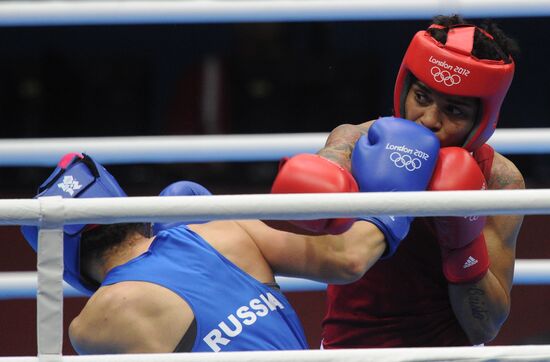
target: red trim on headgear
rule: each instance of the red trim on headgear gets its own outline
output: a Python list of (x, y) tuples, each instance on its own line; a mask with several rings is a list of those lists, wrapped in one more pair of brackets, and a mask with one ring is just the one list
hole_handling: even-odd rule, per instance
[(410, 84), (406, 84), (409, 73), (429, 87), (441, 93), (458, 96), (475, 97), (481, 100), (482, 113), (467, 139), (463, 147), (470, 151), (474, 151), (488, 140), (495, 130), (501, 105), (512, 81), (515, 65), (510, 56), (510, 63), (500, 60), (479, 59), (471, 54), (475, 29), (486, 32), (472, 25), (462, 25), (449, 28), (446, 44), (441, 44), (426, 31), (420, 31), (413, 37), (402, 62), (397, 78), (394, 93), (394, 112), (397, 117), (404, 117), (404, 100)]
[(82, 159), (83, 157), (84, 156), (80, 153), (76, 153), (72, 152), (74, 153), (68, 153), (64, 155), (58, 163), (58, 167), (65, 169), (70, 165), (75, 158), (79, 158)]

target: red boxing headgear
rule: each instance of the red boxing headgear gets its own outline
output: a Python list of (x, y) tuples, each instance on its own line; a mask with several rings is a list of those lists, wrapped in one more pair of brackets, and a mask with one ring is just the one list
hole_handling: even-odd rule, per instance
[[(488, 140), (495, 130), (501, 105), (511, 83), (514, 72), (514, 62), (510, 56), (508, 62), (501, 60), (478, 59), (472, 53), (475, 29), (477, 29), (492, 38), (489, 34), (473, 25), (458, 25), (449, 28), (446, 44), (442, 44), (435, 39), (426, 31), (418, 31), (410, 43), (403, 60), (397, 78), (394, 93), (394, 111), (396, 117), (404, 117), (405, 110), (404, 106), (407, 93), (411, 84), (411, 74), (427, 86), (439, 92), (451, 95), (471, 97), (475, 97), (481, 99), (481, 109), (477, 121), (462, 147), (470, 151), (474, 151)], [(431, 27), (440, 27), (438, 24)]]

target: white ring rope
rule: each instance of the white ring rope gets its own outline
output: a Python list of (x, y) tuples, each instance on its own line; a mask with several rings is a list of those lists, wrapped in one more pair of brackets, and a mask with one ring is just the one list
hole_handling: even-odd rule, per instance
[(100, 24), (139, 24), (162, 23), (203, 23), (288, 21), (369, 20), (427, 19), (442, 13), (459, 13), (466, 17), (505, 17), (546, 16), (550, 15), (550, 0), (532, 0), (520, 3), (516, 0), (416, 0), (412, 2), (405, 0), (350, 0), (344, 1), (322, 0), (233, 1), (227, 0), (209, 1), (205, 0), (185, 1), (165, 1), (14, 1), (0, 2), (0, 25), (7, 26), (79, 25)]
[[(311, 194), (256, 194), (234, 195), (151, 197), (102, 198), (80, 199), (61, 199), (65, 214), (57, 216), (64, 218), (65, 224), (83, 224), (87, 223), (106, 224), (117, 222), (171, 222), (200, 220), (255, 219), (278, 219), (282, 220), (301, 219), (305, 220), (335, 217), (356, 217), (376, 215), (427, 216), (458, 216), (520, 214), (525, 215), (550, 213), (550, 189), (529, 189), (523, 190), (446, 191), (349, 193)], [(39, 225), (43, 217), (40, 205), (48, 201), (51, 197), (37, 199), (8, 199), (0, 200), (0, 225)]]
[[(392, 348), (374, 349), (309, 350), (293, 351), (257, 351), (251, 352), (207, 353), (138, 354), (114, 355), (63, 356), (58, 360), (68, 362), (84, 362), (88, 361), (99, 362), (150, 362), (154, 361), (173, 362), (324, 362), (418, 362), (443, 361), (489, 361), (493, 362), (504, 361), (548, 361), (550, 357), (550, 345), (526, 345), (522, 346), (455, 347)], [(0, 362), (35, 362), (39, 361), (38, 357), (0, 357)]]
[[(104, 164), (161, 163), (188, 162), (268, 161), (277, 161), (282, 157), (302, 153), (316, 153), (324, 144), (329, 133), (293, 133), (289, 134), (216, 135), (178, 136), (107, 137), (97, 138), (59, 138), (37, 139), (2, 139), (0, 143), (0, 166), (48, 166), (55, 165), (63, 154), (70, 152), (84, 152), (94, 156), (96, 160)], [(536, 129), (498, 129), (488, 143), (498, 151), (505, 154), (543, 154), (550, 153), (550, 128), (540, 128)]]
[[(0, 300), (19, 299), (31, 299), (36, 298), (37, 288), (37, 273), (32, 271), (27, 271), (23, 272), (4, 272), (0, 273)], [(518, 259), (515, 264), (514, 281), (514, 285), (550, 285), (550, 260), (540, 259)], [(317, 282), (299, 278), (281, 277), (277, 275), (276, 280), (283, 292), (323, 291), (327, 288), (325, 283)], [(64, 297), (83, 297), (84, 295), (66, 283), (63, 283), (64, 289)]]

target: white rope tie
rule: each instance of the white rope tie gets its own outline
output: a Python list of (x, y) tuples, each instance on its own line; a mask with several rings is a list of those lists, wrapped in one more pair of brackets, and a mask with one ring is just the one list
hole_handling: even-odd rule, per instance
[(37, 330), (38, 356), (40, 362), (56, 362), (61, 361), (63, 334), (63, 231), (64, 205), (60, 196), (38, 198), (40, 213), (40, 227), (38, 235), (37, 269), (38, 273), (37, 306), (37, 319), (38, 323)]

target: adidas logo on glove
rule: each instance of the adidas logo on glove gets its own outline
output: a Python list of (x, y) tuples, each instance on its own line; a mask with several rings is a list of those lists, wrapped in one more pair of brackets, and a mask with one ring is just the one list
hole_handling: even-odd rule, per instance
[(464, 262), (463, 269), (466, 269), (473, 266), (478, 263), (478, 260), (474, 258), (471, 256), (469, 256), (465, 263)]

